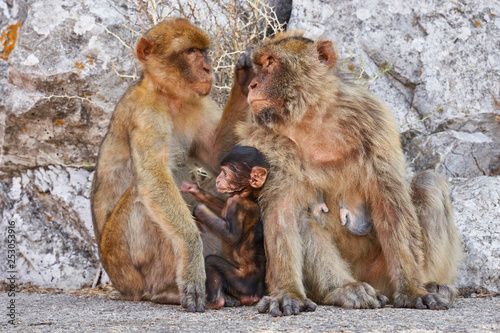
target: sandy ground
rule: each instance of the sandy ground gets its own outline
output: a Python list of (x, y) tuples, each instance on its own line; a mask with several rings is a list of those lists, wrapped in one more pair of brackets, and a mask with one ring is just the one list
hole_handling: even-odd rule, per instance
[[(203, 313), (188, 313), (179, 306), (162, 305), (145, 302), (134, 302), (117, 300), (113, 293), (88, 291), (83, 292), (63, 293), (46, 292), (16, 293), (15, 297), (10, 297), (5, 293), (0, 293), (1, 314), (0, 331), (19, 332), (64, 332), (68, 331), (83, 332), (198, 332), (437, 332), (500, 332), (500, 297), (459, 298), (452, 309), (445, 311), (439, 311), (385, 308), (376, 310), (352, 310), (320, 305), (316, 311), (295, 316), (274, 318), (267, 314), (259, 314), (255, 307), (224, 308), (220, 310), (210, 310)], [(15, 325), (9, 324), (6, 309), (12, 299), (15, 299)]]

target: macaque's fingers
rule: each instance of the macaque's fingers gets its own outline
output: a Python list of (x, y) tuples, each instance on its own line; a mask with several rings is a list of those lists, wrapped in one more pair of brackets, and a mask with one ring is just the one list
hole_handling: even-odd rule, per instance
[(268, 296), (264, 297), (257, 305), (258, 310), (260, 313), (264, 313), (268, 312), (275, 317), (284, 316), (297, 315), (301, 312), (306, 311), (310, 312), (315, 310), (317, 306), (314, 302), (306, 298), (304, 299), (300, 299), (294, 298), (287, 294), (281, 298), (277, 298)]
[(346, 209), (341, 208), (340, 211), (340, 215), (341, 223), (342, 225), (346, 225), (349, 221), (350, 223), (350, 212)]
[(448, 305), (441, 301), (441, 300), (438, 295), (432, 294), (428, 294), (422, 298), (423, 300), (424, 305), (426, 305), (428, 309), (435, 310), (445, 310), (449, 309)]
[(280, 310), (280, 302), (277, 300), (279, 299), (271, 298), (269, 310), (269, 313), (274, 317), (279, 317), (283, 315), (281, 311)]
[(389, 301), (388, 297), (384, 296), (386, 295), (377, 294), (377, 298), (380, 304), (381, 309), (382, 308), (386, 306)]
[(245, 56), (246, 54), (245, 61), (245, 66), (251, 68), (253, 67), (251, 57), (252, 52), (254, 49), (254, 47), (250, 46), (245, 50)]
[(252, 68), (251, 55), (252, 47), (248, 47), (245, 53), (241, 54), (235, 68), (236, 80), (241, 88), (244, 94), (247, 95), (248, 93), (248, 86), (253, 78), (254, 74)]
[(258, 308), (259, 313), (265, 313), (269, 310), (270, 302), (270, 297), (268, 296), (266, 296), (262, 298), (257, 305), (257, 310)]
[(300, 310), (302, 312), (313, 312), (316, 310), (317, 306), (314, 302), (306, 298), (302, 303), (302, 307), (301, 305)]
[(407, 308), (423, 309), (440, 310), (445, 310), (449, 309), (449, 306), (439, 298), (439, 296), (435, 294), (413, 295), (405, 295), (397, 293), (394, 298), (394, 307)]
[(290, 316), (292, 313), (292, 300), (290, 296), (289, 295), (285, 295), (283, 298), (282, 305), (282, 312), (283, 316)]
[(322, 211), (326, 213), (330, 210), (328, 208), (326, 204), (326, 202), (325, 204), (324, 202), (319, 205), (319, 206)]
[(311, 206), (311, 210), (313, 214), (313, 215), (315, 218), (319, 217), (320, 210), (320, 206), (316, 203), (312, 203)]
[(189, 312), (205, 312), (205, 305), (206, 301), (205, 296), (205, 285), (203, 284), (188, 283), (184, 288), (182, 298), (181, 305)]
[(185, 193), (191, 193), (195, 192), (198, 188), (199, 187), (195, 184), (189, 182), (183, 181), (179, 187), (180, 192)]
[(329, 297), (327, 303), (345, 308), (358, 309), (373, 309), (381, 307), (380, 299), (380, 295), (378, 295), (373, 287), (367, 283), (363, 282), (355, 282), (353, 283), (349, 283), (334, 290)]
[(293, 314), (296, 315), (300, 314), (300, 308), (298, 304), (297, 300), (292, 300), (292, 306), (291, 304)]

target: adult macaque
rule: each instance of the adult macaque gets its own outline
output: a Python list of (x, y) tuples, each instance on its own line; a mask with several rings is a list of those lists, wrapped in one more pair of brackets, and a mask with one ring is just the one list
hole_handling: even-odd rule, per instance
[[(410, 185), (407, 179), (405, 161), (396, 124), (388, 108), (362, 87), (344, 80), (335, 66), (337, 57), (331, 42), (322, 40), (314, 41), (294, 32), (280, 35), (252, 53), (252, 59), (256, 73), (249, 87), (248, 100), (253, 110), (255, 122), (240, 127), (241, 144), (254, 146), (265, 154), (271, 166), (269, 179), (259, 198), (264, 228), (267, 262), (266, 280), (270, 294), (259, 302), (258, 307), (261, 312), (269, 311), (274, 316), (295, 314), (313, 308), (311, 301), (351, 308), (377, 308), (385, 305), (388, 295), (396, 307), (447, 309), (456, 295), (456, 290), (448, 285), (453, 282), (462, 253), (460, 240), (453, 221), (447, 183), (434, 172), (419, 173)], [(339, 201), (355, 212), (360, 202), (369, 212), (374, 229), (363, 237), (353, 235), (339, 222)], [(318, 195), (323, 195), (330, 213), (325, 214), (324, 224), (315, 220), (308, 204), (317, 200)]]
[(221, 118), (216, 105), (208, 96), (212, 85), (212, 72), (205, 55), (211, 41), (207, 35), (184, 19), (173, 19), (161, 22), (146, 33), (137, 44), (137, 56), (142, 64), (142, 78), (138, 83), (130, 87), (116, 106), (108, 131), (101, 145), (93, 185), (91, 198), (94, 227), (101, 260), (114, 286), (125, 298), (133, 300), (147, 300), (160, 303), (180, 303), (190, 311), (205, 311), (205, 272), (200, 235), (189, 209), (182, 199), (173, 175), (178, 165), (182, 165), (187, 157), (196, 158), (209, 172), (217, 169), (219, 158), (234, 144), (234, 123), (247, 119), (248, 106), (244, 92), (251, 77), (243, 59), (236, 68), (236, 83)]
[(197, 220), (206, 226), (223, 241), (223, 256), (210, 255), (205, 258), (207, 299), (207, 308), (219, 308), (223, 306), (251, 305), (261, 299), (265, 291), (265, 269), (266, 261), (264, 247), (263, 230), (259, 207), (256, 201), (261, 187), (263, 186), (267, 177), (267, 170), (269, 166), (264, 156), (256, 149), (252, 147), (236, 146), (223, 157), (220, 165), (221, 171), (216, 181), (217, 190), (221, 193), (227, 193), (231, 197), (224, 201), (204, 191), (194, 184), (183, 181), (181, 188), (181, 192), (193, 194), (201, 204), (195, 206), (193, 213)]

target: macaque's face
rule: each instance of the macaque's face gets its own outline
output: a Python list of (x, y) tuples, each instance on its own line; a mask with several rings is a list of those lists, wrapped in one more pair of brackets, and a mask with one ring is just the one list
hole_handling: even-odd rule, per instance
[(220, 193), (232, 193), (237, 192), (243, 189), (243, 187), (241, 184), (241, 180), (237, 180), (237, 175), (229, 168), (226, 166), (221, 166), (221, 171), (216, 180), (216, 187)]
[(178, 61), (181, 72), (184, 73), (185, 78), (188, 83), (190, 88), (199, 95), (204, 96), (208, 95), (212, 86), (213, 76), (212, 71), (207, 59), (207, 50), (194, 47), (191, 47), (180, 52)]

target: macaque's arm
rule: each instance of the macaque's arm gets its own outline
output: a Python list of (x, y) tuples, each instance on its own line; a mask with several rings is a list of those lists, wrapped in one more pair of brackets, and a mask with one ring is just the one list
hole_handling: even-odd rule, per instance
[(222, 216), (222, 210), (225, 205), (225, 201), (207, 192), (200, 188), (197, 184), (186, 182), (184, 181), (179, 188), (182, 193), (189, 193), (193, 195), (197, 201), (202, 203), (208, 207), (213, 213), (220, 217)]
[[(237, 204), (233, 202), (233, 204), (228, 204), (226, 210), (226, 220), (217, 216), (206, 206), (202, 204), (198, 204), (193, 211), (194, 216), (212, 232), (224, 241), (230, 244), (235, 244), (240, 240), (242, 232), (242, 225), (243, 221), (238, 221)], [(227, 201), (231, 200), (231, 198)]]

